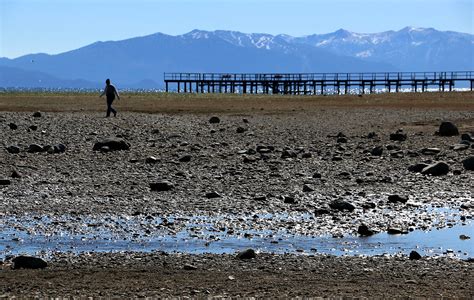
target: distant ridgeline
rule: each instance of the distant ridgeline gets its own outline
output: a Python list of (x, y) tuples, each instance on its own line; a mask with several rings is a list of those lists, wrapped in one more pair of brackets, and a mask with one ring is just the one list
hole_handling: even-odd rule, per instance
[(340, 94), (357, 93), (361, 94), (379, 92), (405, 91), (422, 92), (435, 90), (442, 91), (454, 91), (456, 83), (473, 92), (474, 82), (474, 71), (458, 71), (456, 72), (419, 72), (353, 73), (236, 73), (164, 73), (165, 92), (174, 91), (181, 93), (231, 93), (308, 95)]

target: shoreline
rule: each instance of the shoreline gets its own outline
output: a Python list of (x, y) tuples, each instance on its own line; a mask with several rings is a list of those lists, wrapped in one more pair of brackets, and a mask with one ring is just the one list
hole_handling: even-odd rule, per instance
[[(100, 235), (105, 229), (117, 234), (117, 239), (136, 235), (137, 239), (163, 234), (176, 235), (186, 229), (190, 237), (212, 242), (221, 235), (244, 237), (251, 230), (285, 230), (293, 234), (347, 236), (358, 232), (361, 224), (375, 232), (423, 230), (472, 223), (474, 204), (474, 173), (464, 168), (463, 161), (474, 154), (473, 145), (459, 147), (460, 135), (445, 137), (434, 135), (443, 120), (454, 121), (461, 134), (474, 134), (474, 104), (471, 93), (365, 95), (361, 97), (272, 97), (141, 95), (122, 96), (125, 101), (117, 102), (118, 118), (103, 119), (105, 103), (95, 95), (0, 95), (0, 137), (3, 143), (0, 153), (0, 179), (6, 179), (0, 189), (0, 229), (16, 228), (32, 236), (43, 233), (53, 236), (68, 233)], [(234, 255), (219, 255), (147, 253), (118, 253), (58, 254), (46, 270), (10, 270), (7, 259), (0, 272), (0, 293), (9, 296), (61, 295), (148, 296), (230, 296), (293, 297), (297, 296), (430, 297), (473, 298), (473, 269), (471, 261), (428, 257), (413, 262), (406, 257), (353, 257), (313, 256), (309, 250), (304, 255), (274, 255), (258, 253), (257, 258), (249, 261), (237, 260)], [(449, 167), (446, 174), (433, 176), (410, 171), (408, 167), (422, 163), (429, 165), (443, 161)], [(95, 145), (107, 138), (117, 139), (124, 149), (117, 151)], [(392, 133), (406, 134), (406, 140), (392, 140)], [(210, 218), (197, 222), (191, 218), (198, 213)], [(211, 117), (219, 117), (219, 123), (210, 122)], [(286, 220), (281, 215), (295, 216)]]

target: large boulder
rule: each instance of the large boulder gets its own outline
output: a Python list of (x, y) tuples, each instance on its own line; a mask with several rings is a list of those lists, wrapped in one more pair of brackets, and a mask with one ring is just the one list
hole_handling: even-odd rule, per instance
[(109, 151), (125, 150), (129, 150), (130, 148), (130, 144), (125, 141), (124, 139), (120, 138), (106, 138), (95, 143), (93, 149), (94, 151), (98, 151), (104, 148), (105, 147), (107, 147)]
[(441, 136), (454, 136), (459, 135), (458, 127), (451, 122), (442, 122), (439, 128), (438, 134)]
[(462, 162), (465, 169), (467, 170), (474, 171), (474, 156), (472, 156), (467, 158)]
[(47, 262), (40, 258), (33, 257), (29, 256), (20, 256), (16, 257), (12, 260), (13, 264), (12, 268), (15, 269), (42, 269), (47, 267)]
[(448, 164), (444, 162), (437, 162), (430, 165), (429, 165), (422, 170), (421, 173), (425, 175), (440, 176), (448, 174), (450, 168)]

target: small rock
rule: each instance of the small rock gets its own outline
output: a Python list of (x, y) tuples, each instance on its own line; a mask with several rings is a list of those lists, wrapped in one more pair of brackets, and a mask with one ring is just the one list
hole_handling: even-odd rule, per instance
[(15, 168), (12, 172), (11, 177), (12, 178), (21, 178), (22, 176)]
[(317, 178), (318, 179), (322, 178), (322, 175), (320, 173), (316, 172), (312, 175), (313, 178)]
[(405, 141), (407, 138), (407, 134), (402, 131), (401, 129), (396, 132), (391, 134), (390, 135), (390, 140), (397, 141)]
[(107, 138), (99, 141), (94, 144), (93, 149), (95, 151), (101, 150), (104, 146), (108, 147), (110, 151), (129, 150), (130, 148), (130, 144), (125, 141), (124, 139), (120, 138)]
[(197, 267), (189, 264), (187, 264), (183, 266), (184, 271), (185, 270), (192, 271), (199, 269)]
[(454, 144), (456, 145), (452, 145), (454, 146), (452, 147), (454, 151), (461, 151), (469, 149), (469, 145), (467, 144)]
[(254, 250), (252, 249), (248, 249), (243, 251), (242, 251), (237, 254), (237, 258), (242, 260), (251, 259), (252, 259), (256, 258), (256, 254)]
[(246, 130), (246, 128), (242, 127), (238, 127), (236, 130), (237, 133), (244, 133)]
[(12, 269), (42, 269), (47, 267), (47, 263), (43, 259), (29, 256), (19, 256), (12, 259), (13, 264)]
[(35, 144), (31, 144), (28, 149), (27, 152), (32, 153), (36, 153), (43, 152), (43, 147), (41, 145)]
[(309, 152), (306, 152), (302, 154), (302, 158), (311, 158), (312, 156), (313, 155)]
[(409, 255), (409, 259), (412, 260), (418, 260), (422, 258), (422, 256), (416, 251), (411, 251)]
[(290, 196), (285, 196), (284, 199), (284, 203), (289, 204), (296, 204), (296, 199), (294, 197)]
[(192, 157), (191, 155), (185, 155), (179, 158), (180, 163), (181, 162), (190, 162)]
[(421, 151), (422, 154), (427, 155), (435, 155), (441, 152), (442, 151), (438, 148), (423, 148)]
[(12, 184), (10, 183), (12, 182), (8, 179), (0, 179), (0, 186), (4, 186)]
[(145, 163), (150, 164), (155, 164), (159, 162), (160, 160), (157, 158), (153, 156), (150, 156), (145, 159)]
[(352, 204), (346, 201), (340, 200), (334, 200), (329, 204), (330, 208), (341, 211), (346, 210), (350, 211), (352, 212), (355, 208), (356, 207)]
[(212, 192), (210, 192), (206, 193), (205, 197), (209, 199), (218, 198), (223, 197), (220, 194), (214, 191)]
[(309, 186), (310, 185), (304, 184), (303, 187), (303, 192), (312, 192), (315, 190)]
[(349, 140), (345, 137), (338, 137), (336, 142), (339, 143), (347, 143), (348, 141)]
[(474, 156), (472, 156), (467, 158), (462, 161), (463, 167), (467, 170), (474, 171)]
[(9, 123), (9, 127), (11, 130), (15, 130), (19, 128), (18, 127), (15, 123)]
[(370, 155), (377, 156), (381, 156), (383, 153), (383, 147), (381, 146), (377, 146), (372, 149), (370, 153), (372, 154)]
[(409, 233), (407, 231), (400, 228), (393, 227), (390, 227), (387, 229), (387, 233), (390, 234), (405, 234)]
[(377, 134), (375, 132), (372, 132), (368, 133), (367, 137), (368, 139), (372, 139), (377, 137)]
[(412, 165), (408, 167), (408, 171), (413, 172), (419, 173), (425, 168), (429, 165), (428, 164), (422, 163), (417, 163), (419, 164)]
[(314, 213), (316, 217), (317, 216), (323, 215), (330, 214), (330, 211), (328, 209), (324, 208), (317, 208), (319, 209), (315, 209)]
[(30, 130), (35, 131), (38, 129), (38, 126), (34, 125), (32, 125), (28, 127)]
[(151, 183), (149, 184), (151, 191), (169, 191), (173, 189), (174, 187), (175, 186), (171, 183), (167, 181), (159, 181), (161, 182)]
[(214, 116), (209, 119), (209, 123), (214, 124), (220, 123), (220, 119), (216, 116)]
[(461, 135), (461, 140), (464, 141), (474, 142), (474, 139), (469, 133), (465, 133)]
[(442, 122), (439, 128), (438, 134), (441, 136), (452, 136), (459, 135), (458, 127), (451, 122)]
[(41, 112), (37, 111), (38, 112), (34, 112), (32, 116), (36, 118), (40, 118), (42, 116)]
[(284, 150), (282, 153), (281, 157), (282, 159), (291, 158), (296, 158), (297, 156), (296, 152), (289, 150)]
[(368, 228), (369, 227), (363, 224), (358, 227), (358, 231), (357, 231), (359, 235), (364, 236), (370, 236), (374, 234), (374, 232)]
[(9, 145), (6, 149), (8, 153), (9, 152), (11, 154), (16, 154), (20, 153), (20, 148), (16, 146), (12, 145), (10, 147)]
[(422, 170), (421, 173), (425, 175), (438, 176), (440, 176), (448, 174), (450, 170), (450, 168), (448, 164), (444, 162), (436, 162), (436, 163), (429, 165)]
[(57, 144), (53, 146), (53, 149), (54, 153), (64, 153), (66, 150), (66, 146), (63, 144)]
[(249, 120), (245, 118), (242, 119), (243, 123), (247, 123), (245, 124), (249, 123)]
[(393, 203), (398, 203), (398, 202), (402, 203), (406, 203), (408, 201), (408, 197), (398, 195), (394, 194), (395, 195), (389, 195), (388, 198), (388, 202)]

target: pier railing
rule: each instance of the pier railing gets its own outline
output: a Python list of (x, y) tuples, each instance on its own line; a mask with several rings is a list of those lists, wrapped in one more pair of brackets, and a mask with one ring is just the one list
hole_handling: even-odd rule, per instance
[(316, 89), (319, 84), (318, 92), (324, 94), (328, 86), (340, 94), (342, 86), (345, 92), (353, 86), (357, 86), (363, 94), (367, 86), (370, 93), (378, 86), (385, 86), (390, 92), (392, 85), (397, 92), (402, 86), (411, 86), (416, 92), (419, 85), (424, 92), (430, 86), (437, 86), (444, 91), (446, 85), (452, 91), (456, 82), (465, 81), (469, 83), (472, 91), (474, 83), (474, 71), (451, 71), (447, 72), (384, 72), (362, 73), (163, 73), (167, 92), (169, 84), (177, 83), (177, 91), (181, 92), (181, 84), (186, 92), (193, 92), (193, 85), (195, 85), (194, 92), (205, 92), (205, 86), (208, 92), (229, 92), (233, 93), (238, 92), (246, 93), (250, 87), (250, 93), (257, 93), (261, 92), (265, 93), (316, 94)]
[(323, 80), (330, 81), (349, 81), (372, 80), (430, 80), (434, 81), (439, 80), (474, 80), (474, 71), (454, 71), (452, 72), (386, 72), (364, 73), (164, 73), (164, 80), (167, 81), (253, 81), (319, 81)]

